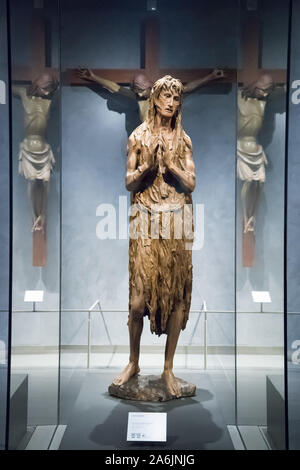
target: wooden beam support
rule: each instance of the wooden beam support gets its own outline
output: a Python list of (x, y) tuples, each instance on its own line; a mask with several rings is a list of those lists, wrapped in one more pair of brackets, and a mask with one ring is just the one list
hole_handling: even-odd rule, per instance
[(145, 29), (145, 70), (144, 72), (151, 81), (154, 82), (162, 76), (159, 65), (160, 61), (160, 27), (159, 22), (157, 17), (151, 17), (146, 20)]
[(243, 64), (243, 81), (245, 85), (248, 85), (257, 79), (258, 77), (260, 65), (259, 60), (260, 56), (260, 52), (259, 48), (260, 44), (260, 24), (258, 15), (257, 11), (251, 11), (247, 13), (244, 25), (243, 42), (244, 46), (243, 49), (244, 53)]
[(32, 25), (32, 45), (33, 43), (32, 52), (32, 62), (31, 64), (32, 68), (37, 75), (44, 70), (46, 65), (45, 61), (46, 57), (46, 28), (44, 16), (39, 13), (35, 12), (33, 16)]

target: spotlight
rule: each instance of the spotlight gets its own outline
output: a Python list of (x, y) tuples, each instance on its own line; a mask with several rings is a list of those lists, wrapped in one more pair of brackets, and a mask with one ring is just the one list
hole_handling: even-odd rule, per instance
[(157, 0), (147, 0), (147, 10), (150, 11), (156, 11), (157, 9)]

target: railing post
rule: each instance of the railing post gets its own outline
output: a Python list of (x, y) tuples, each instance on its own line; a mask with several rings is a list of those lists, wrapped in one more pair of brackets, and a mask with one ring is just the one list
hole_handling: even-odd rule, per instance
[(87, 367), (89, 370), (90, 366), (90, 362), (91, 344), (91, 311), (89, 311), (88, 316), (88, 346), (87, 363)]
[(204, 318), (204, 368), (206, 371), (207, 367), (207, 310), (206, 303), (204, 300), (203, 304)]

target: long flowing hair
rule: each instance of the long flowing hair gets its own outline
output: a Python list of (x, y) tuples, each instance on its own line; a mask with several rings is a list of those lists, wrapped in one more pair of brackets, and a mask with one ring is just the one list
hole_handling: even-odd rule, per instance
[(178, 93), (180, 97), (180, 104), (178, 107), (176, 112), (172, 118), (171, 125), (174, 132), (173, 137), (173, 148), (178, 148), (182, 143), (183, 130), (182, 126), (181, 111), (181, 99), (183, 91), (183, 85), (180, 80), (174, 78), (168, 75), (161, 78), (155, 82), (152, 88), (150, 93), (148, 114), (146, 120), (146, 125), (148, 130), (152, 133), (154, 128), (155, 123), (155, 119), (157, 112), (156, 108), (155, 101), (163, 90), (168, 91), (172, 91)]

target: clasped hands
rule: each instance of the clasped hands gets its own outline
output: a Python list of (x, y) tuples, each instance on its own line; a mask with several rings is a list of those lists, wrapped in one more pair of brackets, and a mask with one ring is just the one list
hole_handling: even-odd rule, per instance
[[(171, 169), (172, 165), (171, 154), (167, 140), (160, 134), (152, 135), (149, 145), (145, 147), (146, 151), (144, 166), (145, 164), (145, 170), (152, 171), (156, 170), (162, 162), (162, 165), (168, 169)], [(161, 150), (161, 158), (159, 158), (158, 153), (159, 150)]]

